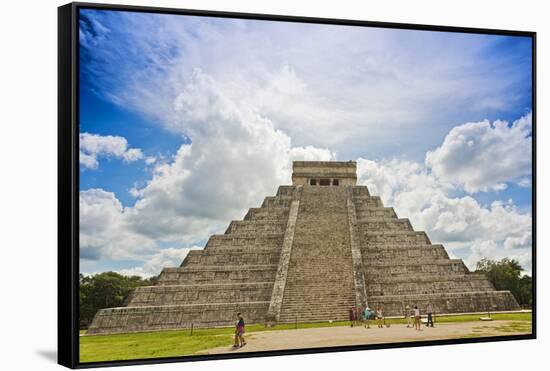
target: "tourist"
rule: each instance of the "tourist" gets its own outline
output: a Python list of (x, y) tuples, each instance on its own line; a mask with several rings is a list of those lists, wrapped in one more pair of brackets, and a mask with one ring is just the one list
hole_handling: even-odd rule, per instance
[(242, 347), (246, 345), (243, 335), (245, 331), (245, 325), (244, 320), (241, 314), (242, 313), (237, 313), (237, 317), (235, 333), (235, 341), (233, 347), (233, 348), (237, 348)]
[(349, 311), (349, 313), (350, 327), (354, 327), (356, 321), (356, 317), (357, 313), (355, 307), (351, 307)]
[(415, 305), (414, 310), (414, 326), (415, 330), (421, 330), (420, 327), (421, 323), (420, 325), (421, 318), (420, 311), (417, 305)]
[(428, 303), (427, 310), (426, 308), (427, 318), (427, 327), (434, 327), (433, 318), (432, 319), (433, 309), (431, 303)]
[(376, 315), (378, 322), (378, 327), (382, 329), (385, 323), (385, 319), (384, 318), (382, 309), (379, 307), (377, 311)]
[(406, 305), (405, 311), (405, 315), (407, 326), (407, 328), (413, 327), (410, 325), (412, 325), (411, 310), (409, 305)]
[(369, 307), (367, 306), (364, 311), (363, 315), (364, 319), (364, 327), (370, 329), (369, 321), (372, 314), (372, 313)]

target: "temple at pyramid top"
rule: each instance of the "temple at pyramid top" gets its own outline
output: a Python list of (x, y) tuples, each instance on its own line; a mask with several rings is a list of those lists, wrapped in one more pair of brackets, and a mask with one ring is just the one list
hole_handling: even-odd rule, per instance
[(293, 185), (326, 186), (355, 186), (357, 182), (357, 174), (356, 176), (357, 165), (355, 161), (293, 161), (293, 168), (292, 181)]

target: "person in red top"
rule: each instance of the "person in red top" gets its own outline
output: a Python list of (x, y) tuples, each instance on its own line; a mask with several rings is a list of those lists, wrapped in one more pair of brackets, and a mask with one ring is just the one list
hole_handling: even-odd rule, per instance
[(350, 327), (353, 327), (356, 321), (357, 315), (356, 309), (353, 306), (351, 309), (350, 307), (349, 313)]
[(235, 326), (236, 326), (235, 333), (235, 339), (234, 343), (233, 348), (237, 348), (242, 347), (246, 345), (243, 335), (245, 331), (245, 325), (244, 320), (241, 314), (242, 313), (237, 313), (237, 320)]

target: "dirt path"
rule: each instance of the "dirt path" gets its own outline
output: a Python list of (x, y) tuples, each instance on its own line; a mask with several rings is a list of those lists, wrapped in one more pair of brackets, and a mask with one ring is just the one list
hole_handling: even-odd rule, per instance
[[(225, 347), (211, 349), (206, 353), (213, 354), (231, 352), (246, 352), (323, 347), (401, 342), (425, 340), (434, 340), (459, 338), (473, 334), (479, 336), (506, 335), (506, 332), (501, 331), (497, 328), (515, 323), (515, 321), (503, 321), (481, 322), (448, 323), (437, 324), (435, 328), (428, 328), (424, 326), (418, 331), (401, 324), (393, 325), (389, 328), (377, 328), (375, 324), (369, 330), (362, 327), (331, 327), (289, 330), (278, 330), (247, 333), (245, 337), (247, 343), (245, 347), (235, 350)], [(516, 332), (512, 334), (520, 334), (531, 333), (529, 330), (524, 332)]]

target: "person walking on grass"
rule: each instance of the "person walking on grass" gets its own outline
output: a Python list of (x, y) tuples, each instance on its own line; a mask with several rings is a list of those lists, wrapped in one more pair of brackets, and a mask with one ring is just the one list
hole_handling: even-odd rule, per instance
[(244, 320), (240, 312), (238, 314), (237, 312), (237, 317), (235, 333), (235, 339), (234, 343), (233, 348), (237, 348), (242, 347), (246, 345), (246, 341), (244, 339), (243, 335), (245, 332), (245, 325)]
[(434, 327), (433, 318), (432, 319), (433, 312), (433, 308), (431, 304), (429, 302), (426, 310), (427, 316), (427, 322), (426, 326), (429, 327)]
[(420, 311), (417, 305), (415, 305), (414, 310), (414, 326), (415, 330), (421, 330), (420, 328), (421, 322), (421, 318)]
[(379, 307), (376, 314), (378, 322), (378, 326), (379, 328), (383, 328), (384, 323), (385, 325), (385, 320), (384, 318), (382, 309)]

